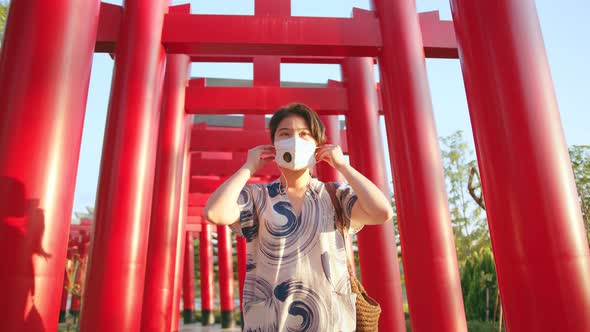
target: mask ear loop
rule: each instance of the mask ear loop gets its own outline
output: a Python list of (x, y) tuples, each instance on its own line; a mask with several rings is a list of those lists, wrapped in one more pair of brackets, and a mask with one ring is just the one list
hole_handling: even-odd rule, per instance
[(283, 188), (285, 193), (287, 193), (288, 185), (288, 181), (282, 170), (279, 167), (279, 169), (281, 173), (281, 175), (285, 182), (285, 187)]

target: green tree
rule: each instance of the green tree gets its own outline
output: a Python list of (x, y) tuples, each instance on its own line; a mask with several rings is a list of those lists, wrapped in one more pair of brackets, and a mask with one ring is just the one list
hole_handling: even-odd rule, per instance
[(492, 253), (490, 247), (484, 247), (467, 257), (461, 272), (461, 284), (463, 291), (464, 302), (467, 320), (476, 320), (485, 321), (494, 319), (494, 307), (496, 302), (497, 290), (497, 283), (495, 267)]
[(458, 260), (461, 266), (471, 253), (490, 246), (489, 236), (485, 214), (482, 209), (470, 196), (468, 189), (471, 169), (477, 168), (473, 153), (469, 148), (463, 137), (462, 131), (458, 131), (453, 134), (441, 138), (441, 154), (442, 158), (448, 197), (451, 219), (457, 251)]
[(578, 193), (579, 201), (582, 213), (588, 239), (590, 242), (590, 145), (575, 145), (569, 148), (569, 152), (573, 170), (576, 187)]
[(8, 3), (10, 2), (0, 0), (0, 44), (3, 39), (5, 27), (8, 11)]

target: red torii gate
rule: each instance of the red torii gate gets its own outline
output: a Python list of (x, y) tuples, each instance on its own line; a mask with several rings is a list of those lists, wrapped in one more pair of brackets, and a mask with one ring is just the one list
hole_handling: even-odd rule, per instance
[[(55, 328), (57, 321), (63, 271), (80, 141), (93, 50), (115, 53), (115, 70), (101, 170), (92, 252), (81, 324), (82, 331), (139, 330), (144, 285), (146, 297), (156, 283), (144, 281), (150, 218), (166, 211), (175, 211), (183, 199), (155, 200), (179, 185), (179, 176), (166, 178), (163, 171), (189, 162), (166, 162), (171, 153), (155, 152), (160, 99), (177, 102), (165, 104), (163, 113), (177, 114), (184, 100), (183, 76), (191, 56), (260, 55), (342, 57), (362, 79), (362, 60), (349, 57), (377, 57), (381, 74), (381, 88), (396, 195), (412, 325), (414, 330), (465, 331), (447, 208), (423, 56), (456, 57), (454, 26), (460, 51), (501, 292), (509, 330), (589, 330), (590, 295), (586, 283), (590, 278), (590, 258), (546, 59), (533, 0), (482, 2), (451, 0), (454, 22), (420, 21), (412, 0), (374, 0), (377, 17), (369, 11), (355, 11), (353, 18), (286, 17), (287, 2), (275, 6), (270, 0), (256, 1), (257, 7), (269, 9), (262, 16), (189, 15), (186, 7), (168, 9), (167, 2), (159, 0), (128, 0), (123, 8), (94, 1), (72, 1), (13, 0), (0, 59), (0, 210), (0, 294), (0, 319), (8, 330)], [(163, 120), (160, 145), (180, 130), (177, 121)], [(390, 331), (402, 330), (400, 320), (391, 319), (387, 301), (381, 328)], [(362, 231), (379, 246), (389, 239), (374, 228)], [(166, 77), (177, 77), (172, 88), (162, 82), (166, 57)], [(179, 270), (179, 259), (162, 258)], [(158, 154), (158, 168), (156, 186), (152, 188)], [(28, 207), (29, 201), (38, 201), (40, 206)], [(213, 29), (231, 23), (231, 29)], [(373, 286), (376, 280), (362, 280)], [(175, 127), (164, 129), (172, 121)]]

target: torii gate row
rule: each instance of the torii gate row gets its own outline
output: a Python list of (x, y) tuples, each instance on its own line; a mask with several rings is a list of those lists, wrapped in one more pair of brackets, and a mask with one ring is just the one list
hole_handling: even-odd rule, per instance
[[(292, 87), (270, 86), (266, 84), (262, 86), (242, 87), (205, 87), (205, 79), (191, 79), (186, 93), (185, 110), (189, 114), (271, 114), (279, 108), (296, 100), (309, 106), (321, 115), (345, 115), (349, 112), (347, 90), (340, 81), (328, 80), (325, 88)], [(265, 64), (265, 67), (277, 72), (276, 77), (278, 78), (281, 60), (277, 57), (273, 63)], [(380, 88), (380, 84), (376, 84), (375, 88), (377, 92), (379, 113), (383, 115)], [(254, 61), (254, 68), (258, 65), (255, 56)]]
[[(257, 0), (255, 16), (189, 15), (189, 6), (169, 8), (164, 0), (127, 0), (124, 8), (101, 5), (99, 1), (74, 1), (12, 0), (0, 60), (0, 203), (0, 266), (11, 267), (15, 261), (31, 269), (4, 269), (0, 274), (0, 318), (6, 330), (22, 330), (25, 323), (55, 330), (78, 160), (93, 51), (115, 52), (115, 64), (96, 207), (96, 220), (81, 322), (81, 331), (129, 331), (170, 329), (173, 314), (169, 314), (170, 293), (177, 293), (178, 281), (170, 287), (171, 274), (147, 273), (160, 269), (177, 274), (180, 262), (167, 254), (159, 255), (165, 235), (185, 229), (177, 226), (175, 214), (188, 189), (181, 179), (189, 179), (189, 167), (181, 178), (178, 164), (189, 164), (188, 157), (180, 161), (169, 147), (178, 143), (186, 130), (182, 124), (189, 62), (194, 57), (249, 56), (319, 56), (321, 62), (342, 61), (347, 87), (349, 130), (349, 144), (351, 162), (373, 181), (382, 181), (383, 156), (365, 153), (377, 149), (381, 139), (375, 134), (378, 98), (371, 76), (373, 57), (378, 59), (381, 81), (381, 93), (395, 190), (412, 331), (467, 331), (445, 189), (425, 65), (425, 57), (460, 57), (480, 170), (507, 329), (529, 331), (590, 330), (589, 251), (537, 16), (533, 0), (452, 1), (453, 23), (417, 15), (414, 0), (374, 0), (375, 13), (355, 10), (352, 18), (319, 18), (291, 17), (288, 2)], [(366, 289), (384, 305), (379, 327), (385, 331), (405, 331), (396, 256), (383, 249), (395, 242), (392, 226), (368, 227), (357, 236), (367, 256), (361, 256), (361, 273)], [(40, 244), (50, 257), (43, 259), (28, 244), (41, 240), (33, 222), (47, 224)], [(15, 232), (10, 218), (20, 218), (32, 224), (26, 232)], [(39, 201), (39, 207), (29, 216), (21, 208), (27, 200)], [(365, 273), (363, 262), (372, 262), (378, 273)], [(389, 287), (385, 293), (375, 286)]]
[[(225, 113), (241, 110), (246, 114), (259, 114), (272, 112), (281, 105), (294, 100), (293, 98), (297, 98), (315, 108), (323, 115), (330, 114), (344, 114), (348, 108), (348, 103), (343, 103), (343, 93), (345, 90), (335, 84), (331, 84), (328, 88), (311, 90), (295, 89), (287, 90), (276, 87), (259, 87), (255, 86), (253, 91), (249, 89), (228, 89), (215, 91), (222, 93), (229, 91), (234, 93), (231, 95), (227, 95), (225, 100), (237, 100), (242, 99), (246, 102), (236, 103), (225, 108)], [(379, 299), (387, 315), (382, 316), (381, 325), (384, 329), (395, 330), (401, 329), (404, 325), (403, 320), (402, 304), (398, 295), (401, 293), (396, 255), (395, 253), (391, 253), (380, 256), (384, 264), (377, 263), (374, 265), (391, 265), (386, 268), (387, 272), (381, 271), (381, 278), (375, 277), (379, 274), (370, 271), (368, 261), (360, 267), (364, 272), (367, 288), (376, 292), (377, 288), (378, 279), (392, 279), (390, 290), (376, 295)], [(372, 242), (373, 248), (364, 250), (365, 254), (368, 255), (370, 251), (380, 251), (383, 253), (380, 248), (392, 248), (389, 243), (393, 242), (393, 234), (392, 230), (380, 230), (374, 226), (372, 234), (369, 231), (365, 232), (367, 240), (362, 242), (368, 243)], [(355, 10), (353, 17), (355, 19), (367, 18), (371, 20), (375, 20), (374, 14), (367, 11), (359, 11)], [(364, 150), (371, 149), (380, 150), (377, 143), (369, 139), (366, 143), (371, 142)], [(193, 96), (190, 86), (186, 93), (185, 108), (190, 107), (190, 105), (186, 105)], [(348, 56), (348, 54), (331, 54), (325, 54), (330, 57), (339, 56)], [(201, 85), (201, 90), (195, 90), (196, 93), (202, 92), (207, 93), (206, 88)], [(319, 98), (320, 94), (327, 100), (331, 101), (332, 105), (323, 101)], [(259, 53), (248, 50), (246, 54), (260, 55)], [(275, 60), (275, 68), (279, 69), (280, 61)], [(368, 240), (376, 236), (380, 237), (380, 241)], [(377, 112), (373, 110), (374, 113), (369, 112), (367, 116), (376, 116)], [(378, 153), (374, 153), (373, 160), (379, 160)], [(163, 43), (169, 52), (172, 45)], [(377, 97), (369, 107), (375, 108)], [(378, 180), (372, 179), (384, 183), (385, 179), (384, 176), (377, 176), (383, 178)], [(215, 109), (208, 103), (204, 108), (211, 109)], [(372, 98), (379, 95), (374, 92), (370, 92)], [(272, 51), (263, 55), (276, 55)], [(257, 57), (254, 57), (255, 71), (256, 69)], [(293, 55), (305, 55), (295, 51)], [(332, 42), (329, 43), (331, 49), (335, 46)], [(289, 54), (289, 52), (280, 51), (280, 54)], [(153, 316), (144, 312), (144, 317)], [(322, 56), (314, 51), (310, 54)], [(371, 89), (375, 90), (375, 85), (373, 81)], [(340, 30), (338, 40), (342, 40)], [(217, 55), (224, 52), (213, 51)], [(224, 228), (223, 234), (227, 233), (227, 228)], [(358, 40), (367, 40), (363, 36)], [(246, 96), (255, 96), (246, 100)], [(224, 287), (221, 289), (231, 289), (231, 287)], [(385, 191), (387, 186), (381, 185)], [(375, 280), (370, 281), (372, 275)], [(359, 49), (366, 47), (363, 44)], [(382, 164), (376, 167), (383, 168)], [(355, 55), (364, 55), (359, 53), (355, 53)], [(454, 48), (453, 42), (449, 43)], [(309, 58), (304, 61), (309, 63)], [(281, 19), (286, 18), (282, 14)], [(363, 108), (359, 106), (359, 112)], [(371, 121), (372, 125), (374, 125), (373, 119)], [(373, 130), (378, 129), (373, 126)], [(257, 104), (262, 106), (255, 107)], [(349, 31), (344, 33), (348, 35)], [(191, 187), (193, 181), (191, 178)], [(227, 57), (222, 60), (226, 61)], [(281, 46), (273, 46), (279, 48)], [(211, 99), (215, 100), (215, 96)], [(200, 47), (205, 46), (201, 44)]]

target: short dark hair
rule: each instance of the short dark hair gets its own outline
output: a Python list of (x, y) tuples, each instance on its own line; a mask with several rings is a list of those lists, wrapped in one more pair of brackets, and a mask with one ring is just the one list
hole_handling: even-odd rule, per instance
[(290, 116), (299, 116), (304, 119), (311, 132), (311, 136), (315, 139), (318, 145), (323, 145), (326, 141), (325, 128), (317, 113), (305, 104), (299, 103), (293, 103), (280, 108), (274, 113), (270, 120), (269, 126), (271, 142), (274, 144), (274, 137), (280, 123), (284, 119)]

